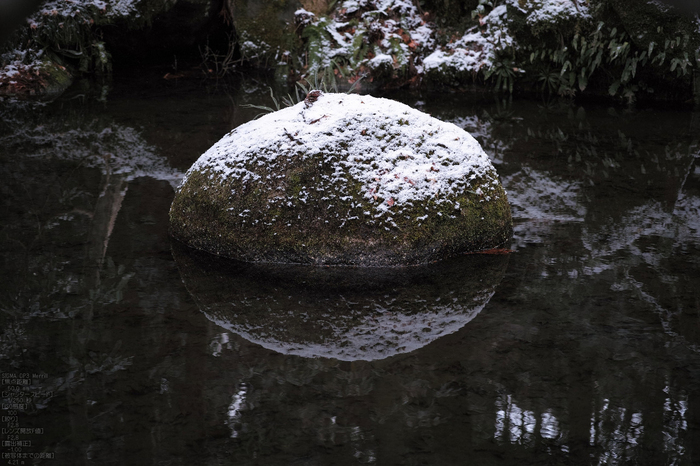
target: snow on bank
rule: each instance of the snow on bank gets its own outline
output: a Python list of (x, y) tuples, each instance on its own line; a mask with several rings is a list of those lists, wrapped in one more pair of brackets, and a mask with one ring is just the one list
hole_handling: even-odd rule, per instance
[[(72, 40), (77, 40), (84, 30), (89, 30), (94, 24), (99, 23), (106, 19), (124, 18), (128, 17), (133, 18), (141, 16), (136, 7), (143, 0), (48, 0), (41, 4), (38, 10), (29, 17), (26, 22), (32, 36), (54, 36), (59, 29)], [(8, 50), (0, 56), (0, 86), (14, 86), (18, 84), (18, 79), (29, 80), (40, 79), (42, 65), (46, 65), (44, 49), (49, 47), (40, 40), (33, 39), (28, 41), (24, 40), (16, 44), (16, 49)], [(99, 55), (99, 59), (103, 66), (109, 61), (101, 43), (97, 41), (96, 45)], [(84, 50), (69, 50), (75, 53), (85, 54)]]
[(522, 8), (517, 0), (507, 0), (498, 3), (489, 11), (480, 6), (479, 25), (470, 28), (460, 37), (454, 37), (448, 44), (438, 45), (436, 38), (438, 29), (437, 25), (426, 20), (413, 3), (407, 0), (346, 0), (337, 4), (333, 17), (317, 17), (303, 9), (296, 11), (297, 23), (305, 27), (313, 26), (322, 33), (307, 35), (309, 50), (309, 70), (330, 67), (332, 59), (346, 64), (350, 72), (357, 74), (366, 71), (392, 69), (419, 76), (435, 71), (462, 74), (491, 69), (502, 56), (511, 56), (518, 46), (509, 29), (510, 20), (508, 11), (516, 11), (524, 15), (527, 23), (534, 33), (553, 28), (565, 22), (590, 18), (586, 1), (574, 3), (570, 0), (530, 0)]
[(92, 19), (94, 20), (93, 16), (100, 15), (109, 18), (136, 16), (140, 16), (135, 6), (142, 0), (48, 0), (42, 4), (38, 11), (28, 18), (27, 23), (33, 28), (40, 27), (44, 18), (51, 17), (59, 17), (81, 19), (88, 22)]
[[(434, 28), (425, 21), (414, 4), (407, 0), (383, 0), (379, 1), (359, 0), (347, 0), (338, 3), (334, 9), (335, 13), (333, 17), (317, 17), (308, 11), (301, 9), (296, 12), (297, 23), (306, 26), (312, 25), (323, 33), (309, 44), (310, 53), (309, 64), (310, 70), (328, 67), (331, 60), (342, 59), (347, 62), (350, 71), (356, 73), (361, 71), (365, 68), (374, 69), (378, 67), (389, 65), (396, 69), (408, 66), (411, 62), (411, 56), (418, 57), (424, 55), (423, 50), (429, 51), (435, 48)], [(362, 49), (369, 45), (368, 50)]]
[(519, 0), (507, 0), (479, 18), (480, 24), (467, 30), (464, 35), (456, 40), (438, 48), (423, 60), (425, 72), (440, 70), (455, 73), (476, 73), (483, 69), (488, 70), (498, 61), (501, 55), (511, 56), (518, 46), (509, 29), (508, 7), (526, 15), (526, 22), (534, 32), (550, 29), (560, 22), (581, 19), (590, 19), (587, 5), (582, 1), (575, 4), (570, 0), (531, 0), (525, 4), (525, 8), (521, 7)]
[[(589, 19), (590, 17), (587, 2), (581, 1), (575, 3), (570, 0), (531, 0), (528, 4), (526, 22), (535, 29), (539, 28), (543, 25), (560, 23), (564, 21), (579, 19)], [(514, 6), (518, 4), (512, 0), (508, 2)]]
[(512, 56), (518, 45), (511, 33), (509, 11), (522, 15), (534, 34), (578, 21), (591, 19), (587, 0), (529, 0), (524, 3), (518, 0), (493, 1), (494, 7), (479, 6), (474, 14), (478, 13), (479, 25), (470, 28), (460, 37), (455, 37), (447, 44), (439, 45), (437, 41), (438, 25), (428, 21), (412, 0), (346, 0), (338, 2), (331, 17), (318, 17), (302, 8), (295, 13), (297, 24), (303, 27), (315, 27), (317, 32), (306, 35), (309, 51), (309, 70), (315, 70), (331, 66), (331, 60), (346, 64), (351, 73), (360, 74), (366, 70), (385, 70), (388, 65), (395, 70), (418, 76), (434, 71), (463, 74), (489, 70), (504, 56)]
[(514, 41), (507, 28), (507, 10), (505, 5), (499, 5), (479, 21), (482, 27), (472, 27), (461, 38), (438, 49), (423, 60), (425, 72), (438, 69), (461, 73), (466, 72), (475, 73), (484, 68), (490, 68), (496, 60), (496, 54), (506, 48), (514, 46)]

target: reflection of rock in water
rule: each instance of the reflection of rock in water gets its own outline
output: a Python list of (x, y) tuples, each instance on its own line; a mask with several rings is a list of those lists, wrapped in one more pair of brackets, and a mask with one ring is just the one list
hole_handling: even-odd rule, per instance
[(512, 175), (505, 177), (503, 181), (508, 187), (511, 205), (515, 216), (519, 219), (550, 221), (582, 221), (586, 213), (586, 207), (581, 203), (580, 182), (563, 180), (550, 173), (533, 169), (523, 165), (521, 170)]
[(510, 203), (513, 211), (514, 225), (514, 247), (521, 247), (528, 243), (545, 243), (553, 222), (582, 222), (586, 214), (586, 206), (582, 203), (581, 194), (581, 183), (576, 181), (567, 181), (547, 172), (533, 169), (524, 166), (518, 172), (503, 178), (502, 182), (508, 193)]
[(18, 104), (0, 110), (0, 142), (10, 154), (31, 159), (61, 160), (80, 162), (82, 167), (99, 168), (105, 175), (119, 175), (125, 181), (131, 181), (139, 177), (147, 176), (166, 181), (176, 188), (184, 174), (170, 166), (167, 159), (145, 140), (138, 130), (117, 123), (82, 111), (75, 113), (69, 110), (55, 114), (47, 112), (37, 112), (31, 106)]
[(328, 357), (343, 360), (374, 360), (412, 351), (461, 328), (479, 313), (490, 299), (503, 276), (508, 262), (507, 256), (464, 256), (423, 267), (395, 268), (334, 268), (306, 266), (256, 265), (221, 259), (190, 250), (178, 244), (173, 244), (173, 253), (186, 286), (206, 316), (220, 326), (273, 351), (307, 357)]

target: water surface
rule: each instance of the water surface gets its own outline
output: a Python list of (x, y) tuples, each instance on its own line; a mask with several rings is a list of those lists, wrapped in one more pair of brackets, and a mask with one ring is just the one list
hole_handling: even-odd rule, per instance
[(505, 256), (466, 256), (414, 272), (349, 276), (326, 271), (282, 272), (192, 254), (168, 239), (168, 209), (180, 177), (199, 155), (230, 129), (256, 116), (244, 103), (270, 104), (266, 84), (252, 80), (223, 83), (117, 80), (105, 101), (75, 92), (47, 105), (0, 102), (0, 258), (0, 367), (3, 373), (3, 429), (25, 429), (4, 435), (5, 446), (2, 454), (29, 454), (24, 464), (88, 465), (401, 464), (664, 464), (687, 465), (700, 463), (700, 121), (698, 113), (655, 109), (630, 110), (568, 103), (504, 102), (478, 96), (394, 94), (395, 98), (471, 131), (490, 155), (509, 194), (516, 226), (510, 254)]

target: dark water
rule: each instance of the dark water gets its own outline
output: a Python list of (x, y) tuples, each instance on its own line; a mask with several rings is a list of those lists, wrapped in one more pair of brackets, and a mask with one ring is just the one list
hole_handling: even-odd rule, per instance
[(276, 465), (413, 464), (439, 465), (603, 464), (700, 465), (700, 114), (667, 110), (629, 110), (561, 103), (503, 102), (461, 95), (392, 96), (471, 131), (491, 156), (507, 189), (516, 221), (511, 255), (470, 255), (424, 268), (392, 272), (258, 267), (214, 260), (170, 243), (167, 212), (179, 178), (195, 159), (229, 129), (255, 116), (243, 103), (269, 103), (265, 86), (252, 80), (223, 85), (176, 82), (138, 82), (118, 80), (105, 101), (74, 93), (45, 106), (0, 102), (0, 297), (3, 453), (2, 464), (95, 465)]

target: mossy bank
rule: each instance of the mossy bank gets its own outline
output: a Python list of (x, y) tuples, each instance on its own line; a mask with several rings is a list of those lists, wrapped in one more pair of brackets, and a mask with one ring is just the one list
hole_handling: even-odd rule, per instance
[(170, 211), (171, 235), (196, 249), (246, 261), (368, 266), (416, 265), (463, 253), (498, 247), (508, 243), (513, 229), (507, 197), (488, 158), (474, 138), (455, 125), (438, 120), (398, 102), (366, 96), (311, 92), (305, 101), (236, 128), (200, 157), (188, 172), (175, 197)]

